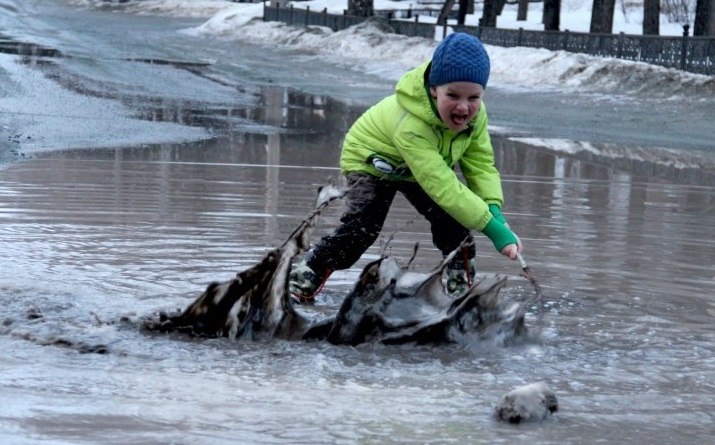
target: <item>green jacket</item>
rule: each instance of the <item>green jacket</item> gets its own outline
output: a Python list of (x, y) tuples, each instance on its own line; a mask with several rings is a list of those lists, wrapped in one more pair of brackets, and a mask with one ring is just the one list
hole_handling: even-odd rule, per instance
[[(429, 61), (406, 73), (397, 84), (396, 93), (383, 99), (364, 113), (353, 125), (346, 136), (340, 161), (343, 173), (360, 171), (391, 180), (416, 181), (435, 202), (465, 227), (482, 231), (492, 218), (488, 205), (495, 204), (502, 207), (503, 199), (500, 175), (495, 165), (493, 150), (487, 128), (487, 118), (486, 105), (482, 103), (479, 111), (467, 129), (456, 134), (445, 125), (439, 116), (425, 80)], [(374, 154), (407, 172), (399, 176), (382, 173), (372, 165), (371, 158)], [(457, 178), (454, 168), (457, 162), (466, 181), (466, 185)]]

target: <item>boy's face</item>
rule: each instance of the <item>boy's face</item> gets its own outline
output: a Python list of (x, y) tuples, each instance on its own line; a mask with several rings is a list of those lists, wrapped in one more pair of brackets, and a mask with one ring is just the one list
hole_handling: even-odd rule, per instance
[(480, 84), (469, 82), (453, 82), (442, 85), (430, 87), (431, 94), (436, 103), (437, 109), (440, 117), (450, 129), (456, 132), (464, 130), (479, 110), (484, 89)]

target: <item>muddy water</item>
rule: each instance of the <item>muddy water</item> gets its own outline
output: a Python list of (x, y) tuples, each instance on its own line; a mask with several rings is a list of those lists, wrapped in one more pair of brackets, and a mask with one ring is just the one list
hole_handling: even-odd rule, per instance
[[(714, 432), (715, 365), (712, 327), (715, 314), (713, 163), (693, 156), (660, 154), (645, 142), (660, 138), (637, 125), (618, 130), (643, 147), (614, 145), (573, 155), (494, 138), (497, 159), (504, 176), (507, 216), (525, 243), (525, 256), (545, 291), (546, 305), (541, 325), (536, 306), (528, 315), (527, 324), (542, 335), (537, 343), (507, 347), (489, 343), (435, 348), (363, 346), (353, 348), (289, 342), (241, 343), (144, 335), (136, 322), (154, 311), (186, 307), (211, 281), (227, 279), (283, 240), (310, 209), (316, 188), (337, 175), (338, 141), (361, 110), (326, 96), (312, 96), (269, 85), (297, 82), (302, 89), (335, 96), (344, 91), (339, 80), (354, 82), (348, 99), (359, 102), (388, 90), (389, 84), (310, 61), (321, 77), (302, 75), (300, 58), (223, 43), (200, 44), (175, 31), (189, 24), (81, 10), (68, 14), (52, 1), (19, 2), (2, 17), (31, 21), (2, 25), (32, 41), (47, 42), (42, 51), (14, 52), (36, 76), (0, 73), (0, 96), (13, 95), (16, 82), (42, 93), (8, 107), (9, 128), (19, 130), (0, 142), (33, 158), (0, 169), (0, 444), (248, 443), (706, 443)], [(562, 410), (548, 423), (515, 427), (494, 422), (490, 415), (500, 396), (517, 385), (546, 380), (558, 396)], [(415, 242), (421, 243), (415, 268), (432, 268), (437, 258), (425, 223), (399, 198), (385, 227), (385, 237), (395, 234), (388, 251), (401, 260), (409, 259)], [(590, 100), (573, 95), (553, 112), (574, 115), (574, 121), (549, 120), (551, 128), (518, 128), (522, 136), (569, 137), (581, 133), (589, 114), (611, 116), (607, 110), (583, 106)], [(516, 265), (496, 255), (485, 238), (479, 238), (479, 272), (511, 275), (506, 298), (528, 298), (532, 292)], [(98, 147), (165, 134), (176, 140), (179, 128), (210, 129), (217, 137), (183, 144), (135, 144), (124, 148), (47, 151), (59, 147)], [(376, 245), (353, 269), (334, 274), (314, 312), (333, 312), (366, 261), (379, 253)], [(519, 118), (546, 98), (508, 92), (494, 94), (493, 121)], [(75, 96), (54, 96), (47, 84), (95, 99), (70, 108), (52, 107)], [(673, 147), (690, 131), (699, 150), (709, 127), (680, 129), (666, 142)], [(329, 208), (315, 236), (334, 227), (340, 207)], [(56, 57), (54, 46), (75, 57)], [(126, 106), (141, 122), (121, 114)], [(699, 124), (698, 114), (681, 118)], [(165, 61), (190, 60), (179, 67)], [(628, 107), (648, 109), (637, 100)]]
[[(261, 103), (273, 104), (254, 116), (258, 126), (282, 115), (283, 128), (188, 144), (46, 153), (6, 168), (0, 176), (0, 248), (2, 252), (0, 380), (4, 402), (0, 408), (0, 440), (4, 443), (390, 443), (439, 442), (530, 443), (597, 442), (701, 443), (713, 433), (715, 281), (713, 275), (714, 185), (706, 170), (677, 170), (642, 161), (617, 167), (612, 160), (564, 155), (496, 138), (495, 145), (508, 199), (506, 214), (524, 241), (526, 256), (548, 298), (543, 321), (538, 325), (538, 307), (529, 312), (527, 323), (541, 331), (541, 342), (517, 346), (478, 344), (435, 348), (363, 346), (354, 348), (277, 341), (257, 344), (144, 335), (135, 322), (154, 311), (185, 307), (212, 280), (223, 280), (256, 261), (270, 247), (279, 244), (310, 208), (316, 187), (335, 177), (340, 134), (358, 111), (326, 98), (313, 98), (278, 88), (261, 89)], [(515, 427), (497, 423), (489, 416), (500, 396), (517, 385), (546, 380), (558, 395), (562, 410), (548, 423)], [(415, 267), (430, 268), (437, 257), (426, 226), (400, 198), (386, 224), (385, 235), (395, 234), (389, 252), (406, 261), (415, 242), (422, 243)], [(480, 272), (512, 275), (508, 298), (527, 298), (531, 291), (514, 263), (498, 257), (484, 238), (478, 239)], [(379, 253), (376, 245), (355, 268), (334, 275), (316, 310), (333, 311), (366, 261)], [(315, 235), (333, 228), (340, 206), (327, 210)]]

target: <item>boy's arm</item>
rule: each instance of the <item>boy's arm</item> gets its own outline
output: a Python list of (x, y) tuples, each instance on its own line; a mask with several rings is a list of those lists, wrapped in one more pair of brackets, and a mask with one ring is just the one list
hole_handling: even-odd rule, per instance
[(414, 124), (405, 130), (396, 132), (394, 142), (400, 156), (404, 160), (418, 184), (432, 200), (465, 227), (482, 231), (492, 217), (487, 205), (480, 197), (476, 195), (463, 183), (459, 180), (455, 172), (444, 160), (438, 150), (439, 139), (426, 124), (421, 132)]
[(509, 246), (514, 245), (520, 250), (521, 245), (517, 237), (508, 226), (494, 217), (486, 202), (474, 193), (458, 179), (453, 169), (446, 164), (436, 149), (427, 149), (430, 145), (428, 140), (413, 133), (405, 137), (398, 146), (398, 150), (410, 169), (417, 182), (428, 195), (441, 207), (465, 227), (483, 232), (492, 242), (497, 251), (514, 259), (516, 253), (512, 254)]
[(488, 120), (486, 110), (486, 106), (482, 103), (472, 141), (460, 161), (460, 167), (470, 189), (487, 203), (492, 219), (482, 232), (489, 237), (498, 251), (512, 259), (516, 259), (516, 253), (521, 251), (522, 247), (520, 239), (511, 229), (501, 211), (501, 207), (504, 201), (500, 174), (495, 164), (493, 149), (487, 128)]

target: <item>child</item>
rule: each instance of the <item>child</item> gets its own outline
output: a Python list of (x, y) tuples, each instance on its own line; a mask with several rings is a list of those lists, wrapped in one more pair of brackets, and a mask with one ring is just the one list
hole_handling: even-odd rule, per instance
[[(299, 301), (313, 300), (332, 271), (351, 267), (378, 237), (396, 192), (401, 192), (430, 223), (434, 245), (446, 256), (466, 240), (466, 244), (447, 267), (447, 287), (449, 292), (462, 293), (470, 286), (475, 275), (475, 249), (470, 230), (479, 230), (489, 237), (498, 251), (514, 260), (521, 249), (519, 238), (511, 231), (500, 211), (503, 201), (500, 175), (494, 164), (494, 155), (487, 127), (486, 107), (481, 100), (488, 81), (490, 66), (489, 58), (482, 44), (476, 37), (463, 33), (453, 33), (443, 40), (434, 51), (432, 59), (403, 75), (396, 87), (396, 92), (367, 110), (354, 124), (346, 135), (340, 161), (341, 170), (346, 175), (349, 188), (346, 198), (346, 209), (340, 219), (340, 226), (330, 235), (322, 238), (290, 273), (290, 292)], [(458, 162), (466, 183), (462, 183), (453, 169)]]

